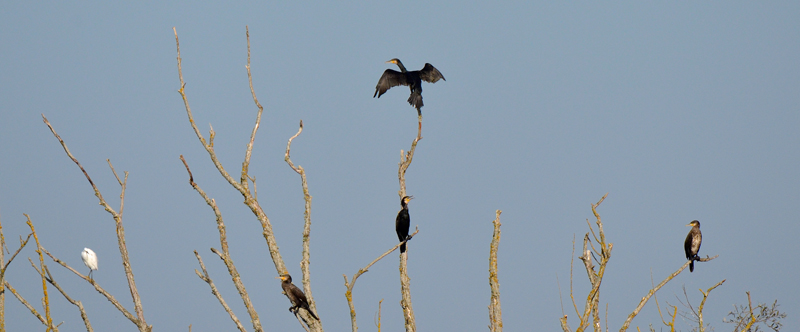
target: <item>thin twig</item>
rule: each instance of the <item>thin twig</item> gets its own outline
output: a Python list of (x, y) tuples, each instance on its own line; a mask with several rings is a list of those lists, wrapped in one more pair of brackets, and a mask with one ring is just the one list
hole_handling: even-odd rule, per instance
[(699, 332), (703, 332), (705, 329), (703, 323), (703, 310), (706, 299), (707, 300), (708, 296), (712, 290), (723, 284), (726, 280), (724, 278), (723, 280), (719, 282), (704, 292), (701, 288), (700, 291), (703, 295), (703, 299), (700, 304), (698, 308), (699, 331)]
[[(24, 215), (27, 219), (26, 223), (30, 228), (36, 244), (36, 250), (35, 250), (39, 257), (39, 262), (40, 266), (37, 270), (42, 280), (42, 285), (43, 297), (42, 301), (45, 315), (45, 320), (44, 325), (47, 326), (47, 331), (57, 331), (57, 328), (53, 324), (50, 309), (49, 295), (47, 289), (47, 282), (44, 270), (46, 266), (45, 265), (41, 245), (39, 241), (38, 236), (32, 223), (29, 215), (25, 214)], [(32, 265), (36, 269), (33, 261), (29, 259)]]
[(212, 294), (215, 296), (234, 322), (237, 327), (240, 331), (245, 332), (245, 329), (239, 320), (227, 304), (217, 289), (213, 281), (210, 277), (204, 264), (201, 257), (195, 249), (194, 253), (198, 261), (203, 273), (201, 274), (199, 271), (195, 270), (196, 275), (202, 280), (208, 284), (211, 289)]
[(68, 295), (60, 286), (54, 279), (47, 266), (45, 266), (45, 271), (47, 275), (47, 281), (57, 289), (65, 298), (68, 301), (79, 309), (82, 319), (88, 332), (92, 332), (93, 330), (87, 314), (83, 306), (81, 301), (75, 300)]
[[(284, 262), (280, 254), (279, 248), (272, 229), (270, 221), (263, 209), (250, 191), (247, 182), (249, 176), (246, 172), (249, 165), (249, 160), (246, 154), (242, 170), (245, 172), (241, 178), (241, 183), (236, 180), (224, 169), (215, 152), (213, 145), (213, 139), (215, 134), (211, 128), (208, 144), (203, 137), (194, 120), (185, 90), (186, 85), (183, 78), (182, 73), (179, 39), (175, 28), (173, 28), (176, 40), (178, 72), (181, 86), (178, 91), (183, 99), (189, 122), (202, 145), (209, 155), (211, 160), (223, 178), (241, 194), (244, 199), (243, 203), (249, 207), (252, 213), (256, 216), (262, 227), (262, 234), (268, 246), (269, 251), (277, 272), (280, 274), (287, 270)], [(251, 143), (260, 122), (260, 115), (258, 115), (251, 139)], [(260, 105), (254, 95), (254, 100), (259, 107)]]
[(756, 318), (753, 313), (753, 309), (751, 299), (750, 292), (746, 292), (748, 299), (748, 305), (750, 313), (751, 320), (750, 321), (741, 331), (741, 332), (750, 331), (750, 329), (755, 322), (756, 322)]
[[(300, 175), (305, 204), (304, 209), (304, 225), (302, 241), (303, 245), (302, 258), (301, 262), (302, 282), (305, 294), (307, 298), (310, 308), (319, 315), (315, 303), (311, 290), (310, 275), (310, 240), (311, 220), (310, 216), (311, 210), (312, 197), (309, 192), (306, 175), (302, 166), (295, 166), (290, 157), (291, 142), (303, 132), (303, 120), (300, 121), (298, 132), (288, 140), (285, 155), (285, 161), (294, 171)], [(313, 326), (311, 328), (317, 331), (322, 331), (321, 320), (312, 319), (307, 313), (301, 313), (306, 322), (312, 322)]]
[[(629, 314), (626, 320), (622, 326), (620, 332), (626, 331), (630, 324), (632, 320), (641, 310), (648, 301), (658, 290), (688, 267), (691, 261), (687, 260), (687, 262), (683, 265), (676, 271), (670, 275), (660, 283), (648, 292), (647, 295), (642, 298), (640, 302), (631, 314)], [(709, 261), (714, 259), (718, 257), (718, 255), (710, 258), (701, 258), (701, 261)]]
[(127, 318), (136, 325), (137, 323), (137, 318), (131, 314), (128, 310), (124, 308), (114, 296), (109, 293), (104, 289), (94, 280), (85, 275), (83, 275), (63, 261), (57, 258), (44, 248), (42, 248), (43, 252), (49, 256), (53, 261), (61, 265), (72, 272), (92, 285), (101, 295), (105, 296), (108, 301)]
[(396, 250), (402, 245), (407, 243), (408, 239), (414, 236), (420, 231), (417, 227), (413, 233), (403, 241), (400, 242), (390, 249), (375, 259), (363, 268), (358, 270), (353, 276), (350, 282), (348, 282), (347, 276), (343, 275), (345, 282), (346, 291), (345, 295), (349, 305), (350, 309), (352, 332), (357, 332), (358, 328), (356, 322), (356, 314), (352, 298), (352, 291), (356, 281), (358, 277), (367, 272), (368, 272), (369, 268), (383, 258), (392, 252)]
[[(255, 331), (262, 331), (263, 329), (257, 312), (254, 307), (231, 256), (229, 252), (229, 246), (227, 241), (226, 228), (221, 212), (214, 199), (209, 197), (201, 187), (194, 182), (192, 174), (188, 164), (182, 154), (180, 158), (184, 165), (190, 178), (190, 184), (198, 193), (213, 211), (215, 215), (220, 238), (221, 253), (211, 248), (218, 255), (225, 265), (249, 315)], [(212, 294), (216, 295), (227, 311), (238, 328), (241, 324), (238, 319), (226, 306), (219, 293), (215, 291), (212, 286)], [(200, 261), (200, 255), (196, 256)], [(209, 282), (201, 277), (204, 281)], [(201, 260), (201, 266), (203, 265)]]
[(421, 115), (419, 118), (418, 131), (417, 135), (413, 142), (409, 151), (405, 153), (401, 150), (401, 161), (399, 164), (398, 178), (399, 176), (400, 189), (398, 193), (401, 198), (406, 196), (406, 191), (405, 174), (412, 161), (416, 147), (418, 143), (422, 138), (421, 134), (422, 120)]
[[(120, 203), (120, 212), (116, 212), (106, 201), (86, 171), (75, 157), (71, 154), (64, 141), (57, 133), (44, 115), (42, 115), (44, 122), (58, 140), (69, 157), (81, 170), (94, 190), (96, 196), (99, 200), (99, 204), (104, 207), (106, 211), (110, 213), (115, 221), (118, 244), (126, 277), (137, 317), (135, 323), (140, 332), (146, 332), (151, 330), (153, 326), (147, 325), (145, 320), (143, 310), (141, 299), (136, 286), (125, 239), (125, 234), (122, 222), (122, 213), (124, 206), (124, 199), (126, 188), (128, 172), (125, 172), (124, 180), (120, 181), (114, 170), (114, 174), (121, 186)], [(113, 172), (113, 166), (109, 163)]]
[(47, 325), (46, 320), (41, 314), (39, 314), (37, 310), (18, 293), (10, 284), (7, 280), (4, 283), (5, 288), (12, 292), (13, 295), (27, 308), (31, 311), (31, 312), (42, 324)]

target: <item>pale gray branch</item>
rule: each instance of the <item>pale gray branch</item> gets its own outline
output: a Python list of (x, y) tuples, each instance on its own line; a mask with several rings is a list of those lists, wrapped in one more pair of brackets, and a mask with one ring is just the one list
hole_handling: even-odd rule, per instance
[(400, 242), (390, 249), (371, 262), (366, 266), (358, 271), (353, 275), (352, 280), (348, 283), (347, 275), (343, 275), (345, 281), (346, 291), (345, 295), (350, 309), (352, 331), (357, 332), (358, 329), (356, 321), (356, 314), (354, 306), (352, 299), (352, 291), (356, 281), (358, 277), (367, 272), (370, 267), (389, 254), (394, 251), (398, 249), (401, 245), (406, 244), (408, 240), (414, 236), (419, 232), (418, 228), (415, 228), (415, 232), (413, 233), (403, 241)]
[(212, 293), (218, 300), (225, 310), (229, 315), (237, 327), (240, 331), (245, 332), (246, 330), (233, 312), (222, 297), (215, 285), (213, 281), (210, 277), (203, 262), (201, 257), (195, 249), (194, 253), (200, 265), (203, 272), (202, 275), (199, 271), (195, 270), (195, 272), (199, 278), (208, 284), (210, 288)]
[[(71, 154), (64, 141), (57, 133), (44, 115), (42, 115), (44, 122), (58, 140), (69, 157), (81, 170), (91, 185), (100, 204), (108, 212), (112, 215), (116, 225), (116, 233), (124, 270), (134, 305), (137, 316), (135, 323), (140, 332), (146, 332), (152, 329), (145, 321), (141, 299), (136, 286), (125, 239), (125, 234), (122, 222), (122, 213), (124, 206), (124, 198), (128, 174), (126, 171), (124, 180), (120, 182), (115, 170), (114, 174), (121, 186), (120, 203), (120, 212), (116, 212), (106, 201), (88, 174), (77, 159)], [(109, 164), (113, 172), (113, 168), (109, 160)]]
[[(255, 331), (262, 331), (263, 329), (257, 312), (254, 307), (247, 291), (243, 283), (236, 267), (229, 253), (229, 246), (227, 241), (226, 228), (221, 212), (214, 199), (210, 198), (197, 184), (193, 179), (193, 175), (185, 159), (181, 154), (180, 158), (184, 165), (189, 175), (189, 180), (190, 184), (198, 193), (213, 211), (215, 215), (220, 238), (221, 252), (211, 248), (211, 251), (215, 253), (224, 263), (241, 298), (250, 317)], [(229, 308), (225, 304), (218, 292), (215, 291), (211, 283), (208, 284), (212, 287), (212, 293), (216, 295), (239, 329), (243, 329), (239, 321)], [(205, 273), (205, 269), (199, 255), (195, 252), (199, 261)], [(207, 281), (201, 277), (205, 281)]]

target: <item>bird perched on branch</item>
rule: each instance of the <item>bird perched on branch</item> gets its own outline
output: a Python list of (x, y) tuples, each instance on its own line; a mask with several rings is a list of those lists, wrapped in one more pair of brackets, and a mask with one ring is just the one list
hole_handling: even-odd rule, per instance
[(378, 98), (388, 90), (393, 87), (401, 85), (409, 86), (411, 92), (408, 103), (417, 109), (418, 114), (421, 118), (421, 108), (423, 105), (421, 81), (425, 81), (430, 83), (434, 83), (441, 79), (446, 81), (442, 74), (434, 67), (427, 62), (422, 69), (418, 71), (407, 71), (399, 59), (395, 58), (386, 62), (395, 64), (400, 68), (400, 72), (390, 69), (386, 69), (376, 85), (376, 90), (373, 98), (378, 97)]
[(84, 263), (90, 270), (89, 274), (89, 278), (93, 280), (92, 277), (92, 270), (98, 270), (98, 260), (96, 254), (92, 250), (88, 248), (84, 248), (84, 249), (81, 253), (81, 257)]
[(282, 279), (282, 288), (285, 294), (290, 301), (292, 306), (288, 309), (296, 315), (299, 308), (304, 308), (314, 319), (319, 320), (315, 313), (311, 310), (309, 306), (308, 301), (304, 293), (296, 286), (292, 282), (292, 277), (288, 274), (284, 274), (275, 278)]
[(694, 261), (700, 259), (698, 255), (702, 240), (702, 235), (700, 229), (700, 224), (698, 220), (694, 220), (685, 226), (693, 226), (686, 238), (684, 244), (684, 248), (685, 254), (687, 259), (691, 261), (689, 266), (690, 268), (690, 272), (693, 272), (693, 266)]
[[(401, 199), (401, 205), (402, 207), (398, 214), (396, 218), (396, 232), (398, 236), (400, 242), (410, 240), (409, 232), (410, 226), (410, 218), (408, 210), (408, 204), (413, 198), (413, 196), (406, 196)], [(406, 251), (406, 245), (405, 243), (400, 246), (400, 252), (403, 253)]]

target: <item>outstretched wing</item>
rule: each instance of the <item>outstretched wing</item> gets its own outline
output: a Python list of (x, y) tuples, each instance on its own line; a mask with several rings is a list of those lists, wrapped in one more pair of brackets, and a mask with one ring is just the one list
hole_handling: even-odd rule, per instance
[(433, 66), (429, 63), (426, 63), (422, 70), (419, 71), (419, 77), (423, 80), (430, 83), (434, 83), (441, 79), (447, 81), (443, 76), (440, 71), (439, 71)]
[(383, 74), (379, 80), (378, 84), (376, 85), (376, 89), (375, 93), (373, 97), (377, 96), (378, 98), (388, 90), (394, 86), (405, 85), (409, 85), (406, 78), (406, 75), (400, 72), (391, 69), (387, 69)]

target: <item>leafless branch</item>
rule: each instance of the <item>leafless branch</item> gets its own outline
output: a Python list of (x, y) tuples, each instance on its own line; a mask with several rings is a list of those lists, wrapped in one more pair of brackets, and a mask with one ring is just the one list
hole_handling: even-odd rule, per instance
[(700, 291), (703, 295), (703, 299), (700, 304), (698, 308), (698, 310), (699, 332), (703, 332), (705, 329), (703, 322), (703, 311), (704, 305), (708, 297), (708, 296), (712, 290), (721, 285), (726, 281), (724, 278), (723, 280), (719, 282), (704, 292), (701, 288)]
[(500, 300), (500, 295), (498, 275), (498, 270), (497, 255), (501, 233), (500, 228), (501, 224), (500, 219), (501, 210), (496, 210), (496, 217), (493, 221), (494, 229), (493, 235), (490, 247), (489, 267), (489, 281), (491, 292), (491, 299), (489, 307), (489, 315), (490, 321), (489, 330), (492, 332), (502, 332), (503, 328), (502, 316)]
[[(676, 271), (670, 275), (660, 283), (649, 291), (646, 296), (642, 298), (640, 302), (631, 314), (629, 314), (626, 320), (622, 326), (620, 332), (626, 331), (630, 324), (632, 320), (641, 310), (648, 301), (658, 290), (688, 267), (691, 261), (687, 260), (685, 264), (683, 265)], [(709, 261), (714, 259), (718, 257), (718, 255), (710, 258), (701, 258), (701, 261)]]
[(88, 332), (92, 332), (93, 330), (87, 314), (83, 306), (81, 301), (75, 300), (68, 295), (60, 286), (54, 279), (52, 275), (49, 270), (49, 268), (45, 266), (45, 271), (47, 275), (47, 281), (52, 285), (64, 296), (67, 301), (76, 306), (79, 310), (83, 321)]
[[(575, 332), (581, 332), (587, 329), (591, 325), (596, 332), (601, 331), (599, 312), (599, 297), (600, 287), (607, 263), (610, 259), (610, 254), (614, 244), (606, 242), (601, 218), (596, 209), (604, 200), (609, 194), (605, 194), (597, 203), (591, 205), (592, 211), (596, 219), (598, 231), (594, 231), (593, 227), (589, 223), (589, 227), (600, 249), (599, 251), (595, 249), (587, 232), (584, 239), (583, 251), (579, 257), (583, 262), (590, 282), (592, 286), (584, 305), (584, 313), (578, 315), (580, 323)], [(591, 252), (590, 248), (595, 251), (600, 258), (597, 271), (594, 270), (594, 266), (592, 262)], [(592, 323), (588, 322), (590, 314), (593, 318)], [(568, 326), (562, 321), (562, 329)]]
[(250, 50), (249, 27), (246, 25), (247, 53), (247, 63), (246, 67), (248, 76), (250, 90), (254, 101), (258, 109), (256, 121), (252, 131), (250, 140), (246, 150), (245, 159), (243, 163), (241, 179), (240, 181), (246, 191), (248, 175), (249, 164), (255, 137), (260, 124), (261, 116), (263, 112), (263, 108), (256, 96), (252, 81), (250, 61)]
[[(42, 248), (39, 241), (38, 236), (28, 214), (24, 214), (27, 219), (26, 223), (30, 228), (34, 238), (37, 248), (35, 250), (39, 257), (39, 262), (40, 266), (37, 270), (42, 280), (42, 285), (43, 297), (42, 302), (45, 315), (45, 321), (42, 323), (47, 327), (47, 331), (57, 331), (57, 327), (54, 327), (50, 311), (50, 306), (49, 295), (47, 289), (47, 285), (46, 276), (44, 271), (45, 267), (42, 251)], [(36, 267), (32, 260), (29, 260), (36, 270)]]
[[(670, 327), (670, 332), (674, 332), (675, 330), (675, 321), (677, 314), (677, 306), (670, 306), (672, 307), (674, 311), (671, 315), (672, 319), (669, 323), (664, 318), (659, 304), (657, 298), (657, 294), (655, 293), (654, 292), (653, 296), (655, 300), (658, 311), (663, 324), (669, 327)], [(651, 272), (651, 286), (655, 289), (655, 285), (652, 276), (652, 270)]]
[[(310, 216), (311, 210), (312, 197), (309, 192), (306, 175), (302, 166), (295, 166), (290, 157), (291, 142), (303, 132), (303, 123), (301, 119), (300, 121), (298, 132), (288, 140), (285, 156), (285, 162), (296, 172), (300, 175), (305, 204), (304, 209), (304, 227), (302, 240), (303, 246), (301, 265), (302, 279), (303, 288), (309, 304), (310, 308), (319, 315), (313, 297), (311, 290), (310, 275), (310, 240), (311, 220)], [(316, 331), (322, 331), (320, 320), (313, 319), (305, 312), (301, 314), (306, 322), (310, 322), (314, 325), (310, 327)]]
[[(193, 180), (193, 176), (188, 164), (182, 154), (180, 158), (184, 165), (190, 178), (190, 184), (212, 209), (215, 215), (217, 226), (220, 236), (221, 253), (212, 249), (220, 258), (224, 263), (241, 298), (250, 317), (255, 331), (263, 331), (258, 314), (255, 309), (233, 261), (229, 253), (229, 246), (227, 241), (226, 228), (221, 212), (214, 199), (210, 198), (198, 184)], [(212, 288), (212, 293), (216, 296), (239, 329), (243, 331), (242, 325), (233, 313), (227, 306), (221, 296), (210, 281), (210, 278), (206, 279), (201, 277), (202, 280), (207, 282)], [(209, 277), (199, 255), (195, 252), (206, 277)]]
[(33, 233), (28, 234), (28, 235), (24, 241), (20, 236), (20, 246), (6, 262), (5, 259), (5, 254), (8, 249), (7, 248), (2, 231), (2, 225), (0, 222), (0, 332), (5, 331), (5, 274), (12, 261), (27, 244)]
[[(402, 296), (401, 305), (404, 315), (406, 332), (415, 332), (416, 328), (415, 319), (411, 300), (410, 287), (410, 279), (407, 272), (407, 265), (408, 251), (400, 253), (400, 264), (399, 268), (401, 284), (401, 294)], [(415, 150), (418, 143), (422, 138), (421, 134), (422, 122), (421, 112), (418, 117), (418, 131), (417, 135), (412, 143), (411, 149), (405, 155), (401, 149), (401, 161), (399, 164), (398, 176), (400, 188), (399, 193), (400, 198), (406, 197), (406, 187), (405, 174), (412, 161)]]
[(398, 193), (401, 198), (407, 196), (406, 191), (405, 174), (412, 161), (416, 147), (418, 143), (422, 138), (421, 133), (421, 129), (422, 125), (421, 123), (422, 119), (420, 114), (419, 118), (418, 129), (418, 133), (416, 137), (412, 143), (411, 147), (409, 151), (405, 153), (401, 149), (401, 161), (399, 164), (399, 170), (398, 175), (399, 179), (400, 189)]
[[(135, 323), (140, 332), (150, 331), (153, 327), (148, 325), (145, 320), (140, 296), (136, 286), (125, 239), (124, 228), (122, 222), (122, 212), (124, 208), (124, 198), (126, 187), (128, 172), (125, 172), (124, 180), (120, 182), (115, 170), (114, 173), (121, 187), (120, 202), (120, 212), (116, 212), (106, 201), (88, 174), (77, 159), (71, 154), (64, 141), (56, 132), (45, 116), (42, 115), (44, 122), (58, 140), (69, 157), (81, 170), (89, 182), (95, 192), (95, 196), (99, 199), (99, 204), (104, 207), (106, 211), (110, 213), (115, 221), (118, 244), (125, 273), (137, 316)], [(113, 172), (113, 167), (109, 161), (109, 163)]]
[(195, 270), (195, 272), (199, 278), (208, 284), (210, 288), (212, 293), (218, 300), (225, 310), (229, 315), (240, 331), (245, 332), (246, 330), (233, 312), (222, 297), (215, 285), (213, 281), (210, 277), (203, 262), (201, 257), (195, 249), (194, 253), (203, 272), (202, 275), (199, 271)]
[(42, 324), (47, 325), (47, 320), (28, 302), (13, 288), (7, 280), (4, 283), (5, 288), (12, 292), (13, 295), (27, 308), (31, 311), (31, 312)]
[(414, 236), (420, 231), (416, 228), (414, 233), (411, 234), (411, 237), (406, 238), (406, 240), (400, 242), (390, 249), (378, 257), (363, 268), (356, 272), (353, 276), (350, 282), (348, 282), (347, 276), (343, 275), (345, 282), (346, 291), (345, 295), (348, 302), (350, 308), (351, 322), (353, 332), (357, 332), (358, 329), (356, 321), (356, 314), (352, 298), (352, 291), (356, 281), (358, 277), (367, 272), (368, 272), (369, 268), (383, 258), (392, 252), (396, 250), (402, 245), (407, 243), (408, 239)]
[[(279, 251), (279, 247), (275, 238), (269, 219), (252, 192), (250, 190), (247, 182), (250, 177), (248, 173), (249, 163), (249, 157), (252, 150), (252, 143), (260, 123), (262, 109), (253, 92), (254, 100), (259, 108), (258, 114), (246, 155), (243, 163), (241, 180), (237, 182), (224, 168), (218, 158), (214, 149), (213, 140), (215, 133), (211, 129), (208, 144), (200, 132), (194, 120), (185, 90), (186, 85), (183, 78), (182, 73), (179, 39), (175, 28), (173, 28), (176, 40), (178, 72), (181, 86), (178, 91), (183, 99), (189, 122), (202, 145), (209, 155), (211, 160), (223, 178), (243, 196), (244, 200), (244, 204), (248, 206), (260, 222), (262, 229), (262, 234), (267, 244), (273, 262), (278, 273), (283, 273), (287, 270)], [(251, 76), (248, 71), (249, 78)]]
[(383, 299), (382, 298), (379, 302), (379, 309), (377, 315), (377, 322), (376, 327), (377, 325), (377, 331), (380, 332), (381, 330), (381, 321), (382, 303)]

